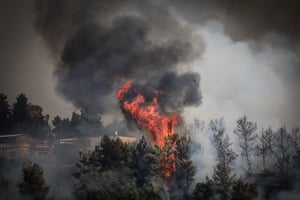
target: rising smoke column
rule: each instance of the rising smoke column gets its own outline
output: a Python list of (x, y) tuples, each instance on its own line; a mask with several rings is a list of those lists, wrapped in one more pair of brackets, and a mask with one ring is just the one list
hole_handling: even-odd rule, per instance
[(109, 114), (114, 113), (118, 106), (115, 96), (116, 91), (128, 80), (132, 80), (135, 86), (145, 98), (146, 103), (151, 102), (155, 94), (154, 90), (164, 91), (157, 97), (157, 101), (162, 111), (167, 112), (181, 110), (186, 106), (196, 106), (200, 104), (202, 96), (199, 89), (200, 75), (194, 72), (178, 73), (179, 66), (184, 66), (198, 58), (203, 50), (203, 44), (200, 39), (193, 36), (188, 26), (182, 24), (167, 7), (161, 7), (150, 1), (141, 2), (131, 1), (89, 1), (76, 0), (74, 4), (70, 1), (63, 2), (42, 0), (36, 2), (36, 24), (37, 30), (43, 37), (57, 61), (55, 73), (57, 80), (57, 91), (66, 99), (79, 108), (84, 107), (94, 110), (101, 114)]

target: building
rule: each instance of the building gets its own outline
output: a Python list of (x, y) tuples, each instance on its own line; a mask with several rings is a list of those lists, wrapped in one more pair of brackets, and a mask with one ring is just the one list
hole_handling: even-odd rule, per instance
[[(96, 145), (100, 144), (102, 137), (103, 136), (98, 136), (96, 137), (77, 138), (65, 138), (57, 139), (56, 144), (57, 145), (75, 145), (83, 147), (85, 147), (86, 150), (94, 150)], [(134, 137), (116, 136), (112, 136), (109, 138), (118, 138), (124, 143), (133, 143), (137, 141), (138, 140)]]
[[(17, 158), (30, 158), (53, 155), (60, 153), (66, 154), (71, 153), (77, 156), (79, 150), (94, 150), (96, 145), (100, 144), (102, 136), (95, 137), (77, 138), (66, 138), (58, 139), (54, 142), (51, 142), (39, 140), (30, 136), (25, 133), (19, 132), (15, 133), (6, 133), (8, 134), (2, 133), (0, 135), (0, 157), (12, 159)], [(119, 138), (122, 142), (127, 143), (134, 143), (137, 139), (133, 137), (114, 136), (110, 138)]]
[(3, 132), (0, 136), (0, 155), (1, 157), (10, 158), (26, 158), (34, 156), (34, 157), (39, 156), (45, 155), (52, 154), (54, 146), (46, 141), (41, 141), (30, 136), (24, 133), (17, 133), (3, 134)]

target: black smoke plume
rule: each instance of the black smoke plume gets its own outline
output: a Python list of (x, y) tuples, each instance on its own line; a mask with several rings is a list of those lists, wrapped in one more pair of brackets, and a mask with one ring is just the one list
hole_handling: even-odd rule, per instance
[[(136, 3), (134, 12), (127, 8), (127, 13), (123, 13), (122, 9), (130, 4), (103, 1), (86, 3), (82, 1), (76, 1), (75, 5), (68, 6), (69, 1), (64, 2), (58, 1), (37, 1), (36, 7), (37, 11), (36, 27), (43, 37), (52, 51), (59, 59), (55, 74), (57, 78), (57, 90), (68, 100), (78, 107), (87, 107), (97, 111), (102, 114), (110, 113), (114, 102), (116, 106), (115, 94), (119, 87), (129, 79), (139, 84), (142, 93), (147, 93), (146, 87), (163, 92), (158, 101), (165, 110), (181, 109), (185, 106), (199, 105), (201, 101), (201, 96), (199, 88), (200, 80), (200, 74), (191, 72), (180, 75), (176, 72), (179, 65), (183, 65), (192, 61), (200, 55), (203, 43), (196, 47), (190, 39), (194, 37), (187, 37), (188, 32), (180, 22), (174, 18), (168, 10), (157, 7), (156, 15), (152, 14), (144, 4)], [(167, 34), (167, 30), (163, 28), (163, 24), (177, 31)], [(157, 6), (148, 2), (149, 8), (153, 9)], [(156, 26), (160, 16), (164, 16)], [(57, 9), (58, 15), (54, 14)], [(106, 10), (111, 8), (111, 12)]]

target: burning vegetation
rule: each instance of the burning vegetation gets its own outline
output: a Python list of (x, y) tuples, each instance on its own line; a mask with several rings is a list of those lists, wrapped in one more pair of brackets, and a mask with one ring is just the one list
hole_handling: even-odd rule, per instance
[(182, 120), (179, 114), (179, 112), (175, 112), (168, 115), (161, 113), (158, 102), (159, 91), (155, 91), (155, 96), (150, 103), (145, 102), (145, 97), (136, 90), (133, 91), (137, 95), (131, 100), (125, 100), (126, 96), (129, 92), (129, 90), (132, 90), (131, 81), (127, 81), (120, 89), (117, 93), (117, 97), (121, 104), (122, 109), (126, 112), (128, 112), (138, 125), (146, 127), (150, 135), (149, 135), (152, 144), (156, 144), (163, 148), (165, 138), (169, 136), (173, 136), (174, 134), (175, 125), (180, 124)]
[[(237, 126), (232, 135), (237, 136), (236, 146), (227, 134), (222, 120), (213, 120), (206, 126), (197, 124), (185, 124), (181, 115), (186, 107), (196, 107), (201, 105), (200, 74), (187, 67), (200, 59), (205, 48), (205, 43), (199, 32), (201, 25), (193, 21), (188, 22), (189, 17), (196, 20), (199, 10), (189, 13), (190, 5), (200, 5), (201, 9), (223, 10), (223, 14), (217, 19), (230, 24), (229, 8), (241, 8), (235, 4), (222, 9), (223, 3), (215, 7), (218, 1), (213, 1), (212, 5), (199, 1), (190, 1), (184, 5), (179, 1), (157, 1), (113, 0), (107, 1), (61, 0), (34, 0), (34, 20), (35, 30), (44, 41), (53, 61), (57, 92), (81, 112), (73, 112), (70, 118), (54, 117), (50, 126), (50, 115), (44, 115), (42, 107), (29, 103), (25, 94), (19, 95), (13, 105), (9, 105), (8, 98), (5, 93), (0, 93), (0, 134), (0, 171), (0, 196), (8, 199), (36, 199), (41, 200), (52, 199), (109, 200), (113, 199), (152, 200), (186, 199), (209, 200), (252, 200), (258, 197), (269, 200), (280, 198), (282, 194), (299, 189), (300, 181), (300, 132), (297, 128), (289, 130), (284, 126), (275, 131), (270, 128), (257, 134), (257, 124), (248, 120), (245, 116), (237, 120)], [(37, 152), (34, 156), (31, 144), (27, 142), (20, 144), (7, 133), (19, 130), (36, 139)], [(101, 117), (108, 115), (116, 119), (122, 118), (121, 122), (104, 125)], [(135, 143), (126, 142), (114, 131), (134, 136)], [(15, 152), (26, 147), (27, 157), (17, 157)], [(46, 155), (39, 149), (46, 146), (53, 146), (50, 155)], [(91, 148), (87, 143), (92, 138), (98, 139)], [(178, 125), (186, 130), (184, 134), (177, 134)], [(207, 16), (206, 10), (201, 10), (201, 16)], [(283, 22), (291, 19), (283, 14)], [(277, 21), (268, 24), (276, 28)], [(215, 87), (220, 86), (216, 76)], [(237, 158), (243, 164), (236, 166)], [(280, 26), (278, 30), (286, 30), (285, 26)], [(125, 126), (133, 122), (134, 128)], [(265, 18), (265, 10), (262, 10), (261, 15)], [(258, 23), (243, 23), (251, 26)], [(25, 161), (30, 158), (34, 163)], [(245, 7), (253, 8), (246, 3)], [(269, 16), (277, 15), (277, 11)]]
[[(157, 145), (161, 148), (165, 147), (166, 142), (165, 140), (175, 135), (174, 134), (175, 125), (182, 123), (182, 120), (179, 114), (179, 112), (175, 112), (168, 115), (162, 113), (159, 107), (158, 100), (159, 91), (155, 91), (155, 96), (150, 103), (145, 102), (145, 97), (136, 90), (132, 88), (131, 81), (127, 81), (119, 90), (117, 93), (117, 97), (121, 104), (122, 109), (130, 114), (130, 115), (136, 122), (139, 126), (143, 126), (147, 128), (152, 145)], [(168, 179), (176, 170), (175, 157), (174, 153), (170, 153), (164, 155), (165, 160), (161, 162), (162, 168), (164, 169), (163, 176)], [(131, 91), (129, 90), (134, 90), (135, 96), (130, 100), (125, 100), (127, 94)], [(176, 144), (172, 142), (171, 146), (172, 144), (176, 149)], [(172, 146), (169, 147), (172, 148)]]

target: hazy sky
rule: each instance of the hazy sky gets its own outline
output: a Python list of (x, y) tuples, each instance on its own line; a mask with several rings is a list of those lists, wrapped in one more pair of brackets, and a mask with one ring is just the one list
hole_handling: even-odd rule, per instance
[[(201, 76), (200, 87), (202, 94), (202, 104), (198, 107), (188, 107), (184, 112), (187, 120), (197, 117), (206, 120), (223, 117), (229, 127), (233, 127), (236, 119), (245, 113), (251, 119), (257, 121), (259, 125), (267, 126), (269, 125), (276, 126), (284, 124), (295, 126), (300, 124), (299, 71), (300, 60), (299, 25), (298, 21), (299, 7), (294, 1), (266, 1), (262, 4), (257, 1), (212, 1), (208, 3), (204, 1), (155, 1), (155, 8), (150, 2), (144, 4), (139, 1), (115, 1), (105, 4), (92, 1), (95, 5), (99, 5), (100, 21), (110, 20), (111, 16), (139, 11), (150, 20), (150, 25), (154, 27), (151, 37), (157, 39), (165, 37), (183, 38), (199, 46), (195, 59), (186, 65), (180, 63), (175, 67), (180, 71), (198, 71)], [(0, 9), (1, 24), (0, 41), (1, 45), (0, 50), (0, 90), (6, 93), (12, 102), (18, 93), (25, 93), (31, 102), (42, 106), (45, 113), (49, 113), (52, 118), (56, 115), (69, 116), (74, 109), (70, 100), (56, 89), (58, 81), (54, 74), (59, 59), (53, 54), (53, 49), (60, 51), (64, 35), (57, 30), (68, 31), (69, 14), (82, 9), (88, 14), (90, 7), (78, 9), (78, 5), (83, 5), (80, 0), (70, 1), (63, 6), (53, 0), (53, 5), (59, 5), (51, 7), (47, 0), (40, 0), (47, 5), (38, 9), (46, 8), (46, 10), (36, 10), (33, 1), (3, 0)], [(44, 21), (50, 13), (57, 17), (57, 22), (62, 17), (64, 23), (56, 23), (55, 19), (47, 21), (36, 29), (36, 12), (46, 13)], [(57, 43), (53, 43), (54, 47), (49, 47), (49, 43), (44, 41), (54, 37)], [(169, 15), (162, 15), (158, 8), (171, 10)], [(117, 104), (117, 100), (111, 100), (108, 105)], [(120, 117), (120, 114), (109, 113), (110, 117), (115, 116)], [(158, 22), (160, 16), (163, 22), (161, 28)], [(108, 8), (111, 12), (102, 12)], [(152, 25), (154, 20), (157, 24)]]

